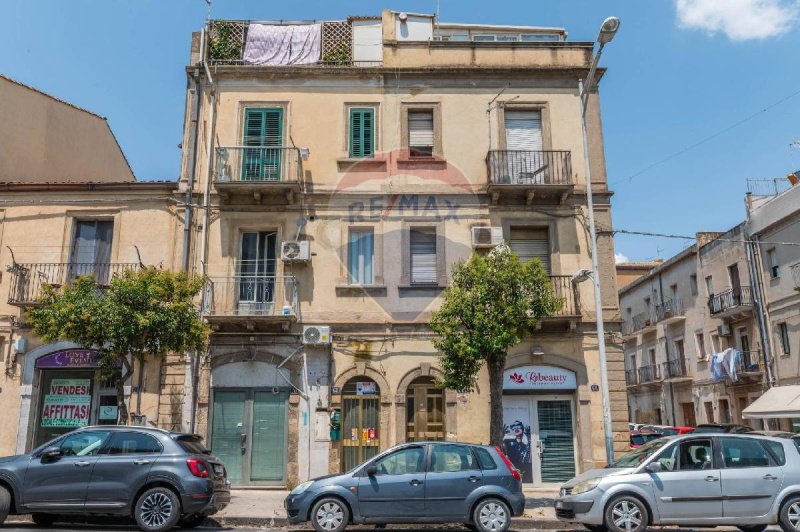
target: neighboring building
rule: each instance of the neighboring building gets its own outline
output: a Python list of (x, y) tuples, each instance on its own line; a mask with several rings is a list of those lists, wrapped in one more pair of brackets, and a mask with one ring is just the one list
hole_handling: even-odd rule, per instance
[[(195, 205), (208, 203), (208, 210), (195, 209), (190, 223), (192, 269), (210, 277), (203, 310), (213, 329), (210, 349), (196, 383), (197, 424), (236, 485), (280, 485), (349, 468), (396, 443), (418, 439), (488, 442), (489, 410), (488, 379), (483, 371), (475, 394), (438, 389), (435, 383), (441, 373), (427, 324), (455, 263), (504, 240), (524, 259), (541, 258), (565, 306), (509, 354), (505, 407), (509, 442), (528, 483), (556, 483), (605, 462), (599, 368), (591, 284), (572, 285), (571, 274), (590, 265), (585, 218), (584, 163), (578, 83), (591, 65), (592, 43), (567, 41), (564, 29), (435, 23), (433, 16), (384, 11), (381, 16), (303, 24), (213, 21), (205, 32), (194, 34), (188, 79), (181, 192), (191, 187)], [(591, 94), (588, 116), (591, 164), (598, 226), (611, 228), (610, 193), (607, 189), (598, 94)], [(610, 342), (608, 353), (615, 449), (627, 448), (627, 413), (621, 345)], [(606, 330), (620, 332), (611, 235), (598, 237)], [(303, 46), (273, 45), (294, 39)]]
[(617, 289), (620, 290), (649, 272), (649, 271), (663, 263), (663, 259), (658, 259), (653, 261), (631, 262), (626, 262), (616, 263), (616, 269)]
[[(634, 422), (693, 426), (699, 423), (723, 422), (742, 422), (741, 411), (762, 394), (764, 383), (764, 353), (756, 319), (746, 252), (744, 223), (724, 233), (698, 233), (696, 243), (620, 290), (620, 306), (623, 317), (623, 335), (630, 415)], [(742, 362), (736, 366), (736, 377), (714, 378), (711, 355), (722, 352), (733, 347), (742, 353)]]
[[(66, 341), (47, 345), (33, 335), (25, 318), (25, 310), (36, 304), (44, 284), (63, 286), (79, 275), (93, 273), (101, 284), (123, 269), (139, 267), (141, 263), (175, 269), (180, 224), (173, 200), (177, 182), (136, 182), (105, 120), (99, 116), (0, 76), (0, 206), (0, 262), (3, 266), (0, 282), (0, 400), (0, 455), (21, 453), (75, 427), (93, 423), (116, 424), (116, 391), (113, 383), (97, 380), (95, 352)], [(155, 362), (145, 372), (142, 391), (130, 385), (125, 388), (131, 412), (143, 415), (143, 421), (179, 430), (183, 417), (184, 389), (169, 387), (176, 372), (182, 377), (186, 367), (182, 355)], [(134, 409), (141, 393), (141, 411)], [(138, 383), (138, 368), (131, 383)]]

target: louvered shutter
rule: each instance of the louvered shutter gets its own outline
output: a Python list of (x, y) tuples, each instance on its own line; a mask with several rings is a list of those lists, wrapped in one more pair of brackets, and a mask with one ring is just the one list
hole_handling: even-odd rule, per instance
[(429, 110), (424, 111), (409, 111), (408, 115), (409, 147), (412, 155), (433, 155), (434, 137), (433, 112)]
[(542, 134), (541, 113), (537, 111), (506, 111), (504, 115), (505, 122), (506, 150), (542, 151)]
[(245, 110), (245, 117), (243, 145), (251, 148), (245, 148), (242, 160), (243, 167), (242, 174), (242, 180), (280, 180), (283, 110), (279, 108), (259, 108)]
[(411, 284), (436, 284), (438, 280), (437, 275), (437, 256), (436, 235), (435, 231), (410, 230), (410, 256)]
[(550, 249), (547, 229), (512, 228), (511, 233), (511, 238), (509, 244), (510, 249), (519, 257), (522, 262), (527, 262), (539, 257), (548, 275), (551, 271), (550, 256)]
[(374, 153), (374, 109), (358, 109), (354, 108), (350, 110), (350, 137), (349, 156), (353, 158), (361, 158), (372, 157)]

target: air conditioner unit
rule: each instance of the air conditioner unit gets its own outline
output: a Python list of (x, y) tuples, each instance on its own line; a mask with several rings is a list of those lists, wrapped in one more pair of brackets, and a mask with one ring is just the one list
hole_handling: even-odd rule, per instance
[(721, 325), (717, 326), (717, 331), (718, 335), (723, 337), (728, 336), (732, 334), (730, 325), (726, 323)]
[(503, 232), (502, 227), (476, 226), (472, 228), (472, 246), (475, 248), (483, 248), (496, 246), (503, 242)]
[(305, 326), (303, 329), (303, 344), (308, 345), (325, 345), (330, 344), (331, 341), (330, 326)]
[(311, 254), (310, 253), (310, 241), (283, 241), (281, 247), (281, 259), (286, 262), (305, 262), (310, 261)]

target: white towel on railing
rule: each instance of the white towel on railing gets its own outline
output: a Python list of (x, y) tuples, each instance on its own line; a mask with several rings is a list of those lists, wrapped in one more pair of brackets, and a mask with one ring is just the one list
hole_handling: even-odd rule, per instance
[(280, 65), (311, 64), (320, 61), (321, 39), (321, 24), (301, 25), (282, 25), (250, 24), (247, 37), (243, 59), (245, 63), (257, 65)]

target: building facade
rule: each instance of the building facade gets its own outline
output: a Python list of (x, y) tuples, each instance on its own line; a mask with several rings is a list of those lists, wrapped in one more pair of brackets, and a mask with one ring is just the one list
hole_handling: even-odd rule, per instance
[[(455, 263), (504, 241), (525, 260), (541, 259), (564, 306), (508, 354), (505, 406), (508, 447), (529, 484), (558, 482), (605, 461), (599, 369), (591, 284), (572, 284), (571, 274), (590, 265), (588, 234), (583, 224), (586, 204), (578, 79), (585, 76), (592, 60), (592, 43), (567, 41), (564, 29), (434, 23), (433, 16), (384, 11), (380, 16), (293, 24), (217, 20), (193, 37), (187, 87), (183, 169), (180, 194), (189, 193), (190, 269), (209, 278), (202, 309), (213, 330), (209, 351), (194, 372), (186, 372), (197, 413), (195, 430), (205, 435), (236, 485), (291, 485), (306, 478), (347, 469), (396, 443), (418, 440), (489, 441), (488, 377), (483, 369), (473, 394), (437, 388), (441, 373), (428, 324)], [(609, 331), (608, 362), (616, 450), (627, 446), (627, 419), (622, 350), (612, 333), (619, 330), (612, 239), (605, 233), (599, 237), (603, 316)], [(598, 94), (591, 94), (589, 112), (589, 154), (598, 225), (611, 228), (610, 193), (606, 184)], [(307, 46), (291, 48), (264, 44), (300, 37)]]

